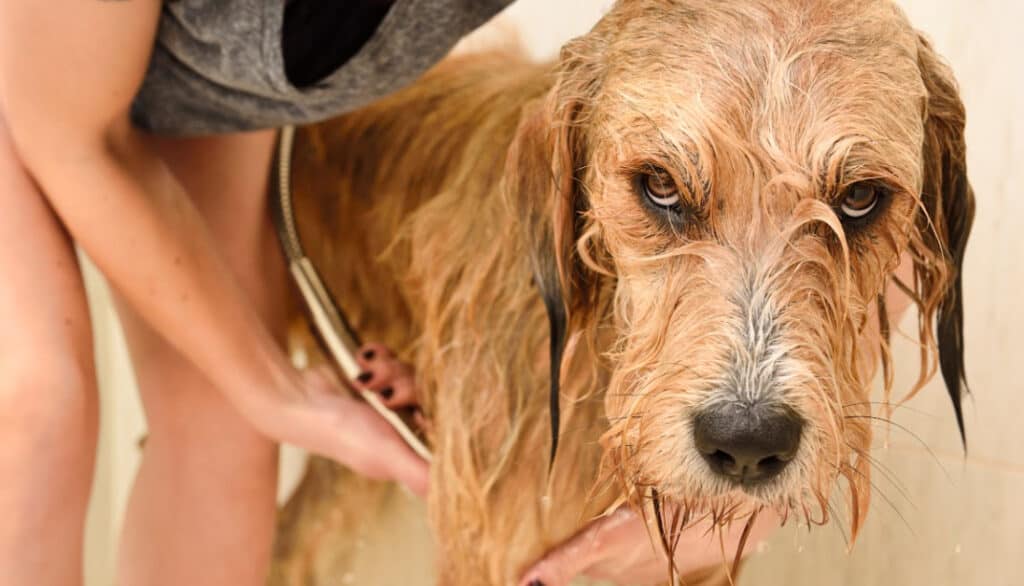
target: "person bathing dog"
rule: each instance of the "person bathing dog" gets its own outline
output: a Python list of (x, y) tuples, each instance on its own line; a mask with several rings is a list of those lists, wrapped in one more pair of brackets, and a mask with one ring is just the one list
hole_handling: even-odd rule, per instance
[[(345, 385), (372, 390), (392, 408), (416, 403), (415, 373), (382, 344), (367, 345), (358, 356), (365, 375), (341, 382), (327, 369), (294, 369), (282, 347), (291, 306), (288, 276), (267, 211), (268, 177), (278, 127), (319, 122), (373, 103), (411, 84), (444, 56), (459, 39), (497, 14), (512, 0), (131, 0), (126, 2), (59, 0), (42, 9), (28, 0), (11, 0), (0, 4), (0, 261), (8, 281), (0, 294), (0, 422), (0, 579), (5, 584), (81, 584), (83, 523), (92, 478), (98, 421), (90, 320), (74, 245), (82, 248), (110, 281), (130, 347), (150, 434), (129, 502), (119, 554), (120, 584), (255, 585), (266, 581), (274, 532), (277, 444), (285, 441), (336, 461), (363, 475), (401, 483), (420, 495), (428, 494), (428, 468), (380, 415), (345, 391)], [(578, 573), (627, 583), (666, 580), (669, 572), (662, 553), (650, 547), (647, 523), (626, 507), (592, 523), (522, 574), (529, 584), (564, 584)], [(706, 540), (702, 529), (681, 534), (675, 562), (683, 573), (721, 562), (717, 547), (709, 554), (692, 553)], [(651, 204), (672, 208), (677, 176), (668, 168), (640, 168)], [(768, 534), (779, 521), (765, 512), (753, 527), (729, 528), (723, 548)], [(620, 1), (616, 16), (653, 9), (672, 14), (694, 1)], [(847, 191), (849, 217), (875, 207), (875, 192)], [(945, 257), (928, 256), (936, 241), (911, 240), (912, 252), (945, 270)], [(906, 156), (894, 162), (898, 181), (922, 181)], [(611, 245), (629, 250), (630, 230), (607, 227)], [(885, 288), (887, 263), (857, 283)], [(900, 199), (893, 221), (915, 222), (909, 199)], [(931, 140), (906, 119), (904, 142)], [(945, 287), (950, 273), (919, 272), (917, 277)], [(899, 315), (906, 298), (879, 304), (879, 311)], [(922, 299), (933, 312), (941, 294)], [(885, 262), (892, 265), (896, 248), (885, 248)], [(844, 217), (822, 220), (834, 229)]]
[[(125, 2), (62, 0), (42, 10), (32, 1), (14, 0), (0, 6), (0, 196), (3, 200), (0, 263), (8, 280), (0, 299), (5, 326), (0, 341), (0, 418), (0, 477), (7, 479), (0, 489), (0, 560), (4, 584), (81, 584), (83, 526), (93, 470), (98, 422), (98, 403), (89, 315), (74, 245), (83, 249), (111, 283), (129, 344), (150, 431), (143, 461), (131, 493), (119, 554), (119, 582), (125, 584), (261, 584), (265, 578), (273, 539), (278, 442), (287, 442), (330, 457), (369, 477), (399, 481), (422, 495), (427, 489), (427, 467), (376, 413), (344, 393), (326, 371), (296, 371), (283, 350), (288, 279), (267, 214), (267, 170), (277, 127), (321, 120), (365, 104), (407, 84), (440, 59), (463, 36), (504, 8), (512, 0), (363, 0), (348, 2), (305, 0), (172, 1), (136, 0)], [(381, 391), (386, 403), (401, 404), (409, 379), (385, 350), (365, 355), (370, 388)]]

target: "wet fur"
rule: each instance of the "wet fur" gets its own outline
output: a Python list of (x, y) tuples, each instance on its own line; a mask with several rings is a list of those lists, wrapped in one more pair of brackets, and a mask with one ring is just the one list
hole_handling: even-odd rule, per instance
[[(628, 501), (651, 515), (650, 498), (657, 495), (665, 544), (695, 509), (727, 522), (739, 506), (771, 507), (811, 522), (826, 522), (838, 477), (845, 477), (854, 534), (867, 512), (870, 493), (870, 385), (876, 364), (882, 364), (887, 398), (893, 381), (882, 295), (904, 253), (914, 260), (914, 281), (903, 284), (920, 309), (920, 386), (941, 368), (961, 424), (960, 401), (964, 380), (961, 266), (974, 208), (965, 169), (964, 112), (951, 73), (893, 4), (885, 1), (760, 1), (634, 0), (619, 2), (592, 32), (567, 44), (555, 66), (529, 64), (515, 55), (499, 53), (449, 59), (412, 87), (363, 110), (300, 131), (293, 165), (297, 206), (305, 246), (363, 338), (383, 341), (416, 367), (435, 454), (429, 508), (441, 584), (510, 584), (528, 563), (618, 502)], [(793, 408), (809, 423), (799, 454), (777, 483), (740, 495), (711, 474), (693, 447), (689, 419), (695, 410), (718, 401), (773, 401)], [(680, 222), (643, 206), (630, 178), (653, 163), (671, 171), (682, 190), (689, 219)], [(859, 179), (882, 181), (892, 190), (874, 222), (854, 230), (834, 213), (839, 192)], [(549, 470), (549, 315), (564, 318), (560, 447)], [(311, 557), (298, 508), (311, 505), (302, 490), (287, 511), (279, 566)]]

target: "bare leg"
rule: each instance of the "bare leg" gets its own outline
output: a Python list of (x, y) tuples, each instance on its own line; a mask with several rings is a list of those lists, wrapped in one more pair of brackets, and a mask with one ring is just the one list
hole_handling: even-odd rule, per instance
[(98, 420), (90, 322), (78, 263), (67, 234), (16, 157), (0, 111), (0, 273), (4, 278), (0, 291), (0, 529), (0, 584), (67, 585), (81, 584), (83, 527), (93, 468)]
[[(120, 311), (130, 343), (150, 430), (143, 461), (130, 502), (120, 553), (120, 583), (132, 586), (170, 584), (247, 586), (264, 583), (269, 565), (275, 519), (276, 445), (251, 427), (213, 384), (121, 302)], [(260, 314), (280, 340), (285, 328), (287, 276), (266, 211), (267, 179), (274, 137), (270, 131), (250, 134), (183, 140), (154, 140), (156, 148), (194, 200), (234, 272)]]

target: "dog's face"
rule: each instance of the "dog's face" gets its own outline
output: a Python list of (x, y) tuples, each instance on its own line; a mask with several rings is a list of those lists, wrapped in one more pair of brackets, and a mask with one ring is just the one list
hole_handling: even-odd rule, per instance
[[(788, 2), (747, 0), (727, 3), (674, 0), (621, 1), (595, 30), (563, 49), (559, 81), (543, 110), (523, 126), (511, 167), (522, 198), (550, 211), (551, 220), (538, 229), (539, 256), (554, 267), (539, 272), (545, 295), (559, 295), (569, 311), (570, 332), (611, 316), (617, 336), (606, 403), (610, 428), (603, 441), (613, 467), (638, 497), (656, 493), (674, 502), (721, 512), (751, 502), (821, 519), (838, 476), (849, 480), (856, 524), (867, 506), (871, 430), (870, 383), (877, 362), (889, 367), (882, 296), (904, 252), (915, 260), (915, 282), (906, 283), (921, 311), (922, 381), (931, 375), (938, 355), (958, 412), (963, 359), (958, 275), (974, 203), (964, 175), (963, 110), (950, 74), (892, 3), (880, 0)], [(548, 190), (523, 175), (551, 176)]]

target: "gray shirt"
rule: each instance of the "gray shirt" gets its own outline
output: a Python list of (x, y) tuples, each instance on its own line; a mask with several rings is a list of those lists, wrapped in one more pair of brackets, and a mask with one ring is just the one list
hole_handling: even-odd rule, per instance
[(285, 0), (183, 0), (165, 3), (150, 66), (132, 108), (132, 120), (138, 127), (161, 134), (190, 135), (221, 133), (316, 122), (365, 105), (411, 83), (446, 54), (458, 40), (494, 16), (513, 0), (397, 0), (361, 49), (338, 69), (310, 87), (298, 88), (290, 83), (285, 74), (281, 45)]

